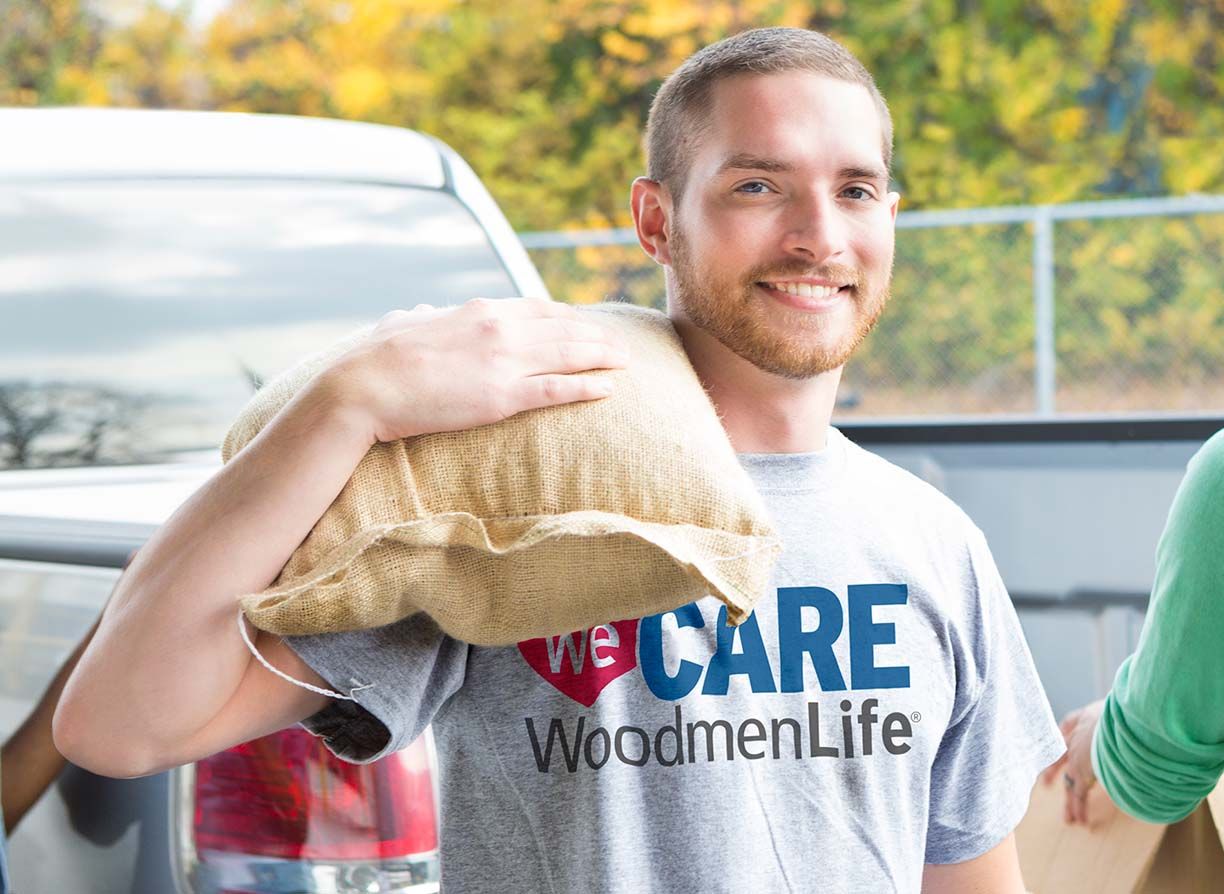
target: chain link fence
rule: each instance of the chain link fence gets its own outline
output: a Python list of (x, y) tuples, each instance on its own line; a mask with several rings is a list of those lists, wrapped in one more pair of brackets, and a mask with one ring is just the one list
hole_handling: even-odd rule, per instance
[[(846, 367), (838, 411), (840, 417), (946, 416), (1012, 414), (1047, 416), (1128, 413), (1204, 413), (1224, 411), (1224, 196), (1194, 197), (900, 213), (891, 302), (877, 326)], [(521, 234), (554, 298), (578, 304), (614, 299), (664, 308), (663, 273), (641, 252), (632, 229)]]

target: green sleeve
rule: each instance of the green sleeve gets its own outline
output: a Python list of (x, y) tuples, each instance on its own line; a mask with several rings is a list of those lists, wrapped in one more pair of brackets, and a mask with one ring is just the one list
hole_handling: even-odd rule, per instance
[(1093, 740), (1092, 757), (1096, 775), (1114, 801), (1127, 812), (1149, 822), (1169, 823), (1187, 816), (1215, 786), (1224, 770), (1224, 431), (1213, 436), (1192, 459), (1176, 495), (1157, 550), (1155, 582), (1137, 650), (1120, 667)]

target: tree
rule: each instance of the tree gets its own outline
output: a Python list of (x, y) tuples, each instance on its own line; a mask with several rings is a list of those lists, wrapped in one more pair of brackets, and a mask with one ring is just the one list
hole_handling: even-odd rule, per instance
[(0, 105), (27, 106), (71, 103), (81, 100), (73, 85), (74, 73), (92, 67), (96, 60), (104, 35), (104, 22), (77, 0), (6, 0), (4, 7), (4, 27), (0, 29)]
[(940, 0), (928, 3), (767, 0), (467, 0), (232, 0), (201, 35), (189, 32), (186, 7), (167, 9), (152, 0), (132, 0), (127, 19), (108, 22), (80, 0), (9, 0), (11, 25), (0, 36), (0, 87), (8, 104), (85, 103), (213, 108), (351, 118), (419, 128), (445, 139), (470, 160), (520, 230), (627, 224), (627, 184), (641, 169), (640, 137), (651, 98), (665, 75), (698, 46), (747, 27), (779, 24), (818, 27), (844, 42), (874, 73), (892, 107), (896, 136), (896, 176), (910, 208), (1069, 201), (1110, 196), (1224, 190), (1224, 155), (1214, 150), (1224, 131), (1224, 8), (1218, 0), (1077, 4), (1062, 0)]
[(140, 456), (136, 441), (145, 416), (157, 401), (153, 398), (98, 385), (50, 382), (10, 381), (0, 383), (0, 469), (89, 464), (127, 460)]
[[(201, 35), (187, 30), (185, 8), (166, 10), (149, 0), (128, 22), (105, 22), (78, 0), (12, 0), (15, 24), (0, 35), (0, 91), (11, 104), (76, 102), (197, 107), (340, 117), (412, 127), (437, 135), (469, 159), (518, 230), (626, 226), (628, 184), (642, 169), (640, 137), (651, 99), (665, 76), (700, 45), (754, 25), (800, 25), (824, 30), (847, 45), (874, 74), (892, 108), (896, 138), (894, 175), (906, 209), (1024, 204), (1224, 190), (1224, 4), (1217, 0), (1076, 3), (1069, 0), (933, 0), (927, 3), (772, 0), (270, 0), (233, 0)], [(1224, 369), (1224, 293), (1219, 274), (1219, 222), (1205, 219), (1152, 227), (1066, 226), (1057, 237), (1060, 378), (1085, 380), (1114, 371), (1122, 383)], [(848, 374), (865, 388), (933, 391), (955, 389), (986, 405), (1009, 405), (1033, 371), (1033, 322), (1027, 233), (1016, 227), (901, 234), (895, 301)], [(576, 302), (623, 296), (640, 303), (660, 303), (661, 277), (635, 248), (535, 253), (555, 296)]]

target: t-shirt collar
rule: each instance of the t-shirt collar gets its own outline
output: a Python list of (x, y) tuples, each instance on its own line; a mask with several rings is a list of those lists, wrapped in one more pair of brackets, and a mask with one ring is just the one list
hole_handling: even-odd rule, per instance
[(828, 426), (825, 446), (818, 451), (791, 453), (738, 453), (737, 458), (760, 492), (794, 492), (822, 490), (837, 482), (845, 462), (848, 441), (836, 427)]

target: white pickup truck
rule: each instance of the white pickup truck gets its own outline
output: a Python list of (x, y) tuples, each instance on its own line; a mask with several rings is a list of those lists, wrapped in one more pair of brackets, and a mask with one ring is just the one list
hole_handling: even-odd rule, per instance
[[(217, 444), (256, 386), (296, 360), (398, 306), (457, 303), (475, 296), (547, 295), (543, 282), (499, 209), (466, 163), (438, 140), (404, 129), (315, 119), (193, 112), (47, 109), (0, 111), (0, 588), (0, 736), (13, 731), (101, 608), (124, 560), (220, 463)], [(150, 894), (432, 892), (438, 889), (436, 781), (429, 734), (406, 751), (366, 768), (333, 760), (314, 738), (294, 728), (166, 774), (130, 781), (105, 780), (70, 766), (9, 842), (13, 885), (22, 893)]]

